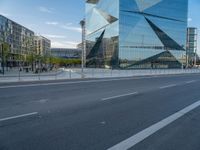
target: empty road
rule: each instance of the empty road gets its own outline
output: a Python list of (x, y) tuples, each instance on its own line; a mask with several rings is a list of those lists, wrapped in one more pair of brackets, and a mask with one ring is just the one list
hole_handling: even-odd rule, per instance
[(200, 144), (200, 74), (193, 74), (189, 75), (177, 75), (159, 76), (139, 77), (100, 79), (68, 80), (37, 82), (1, 83), (0, 86), (0, 150), (124, 150), (128, 149), (133, 150), (200, 150)]

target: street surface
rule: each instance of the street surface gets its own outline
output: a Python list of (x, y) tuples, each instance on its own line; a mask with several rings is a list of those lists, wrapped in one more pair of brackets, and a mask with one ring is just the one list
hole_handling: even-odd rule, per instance
[(200, 133), (199, 129), (200, 125), (200, 74), (188, 74), (186, 75), (173, 75), (157, 76), (135, 77), (99, 79), (71, 80), (47, 81), (34, 82), (0, 83), (0, 150), (108, 150), (123, 150), (127, 149), (134, 150), (200, 150)]

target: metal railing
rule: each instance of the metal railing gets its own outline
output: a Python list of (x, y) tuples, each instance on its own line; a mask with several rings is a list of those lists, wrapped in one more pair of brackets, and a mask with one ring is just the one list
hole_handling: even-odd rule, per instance
[(14, 73), (9, 73), (0, 76), (0, 82), (8, 82), (27, 81), (34, 81), (51, 80), (70, 79), (80, 79), (84, 77), (85, 78), (106, 78), (121, 77), (125, 77), (144, 76), (151, 76), (166, 75), (185, 74), (193, 74), (200, 73), (200, 69), (155, 69), (127, 70), (104, 69), (90, 68), (85, 68), (83, 74), (82, 73), (82, 69), (80, 68), (60, 68), (50, 72), (45, 73), (40, 71), (36, 74), (32, 73), (26, 73), (22, 71), (18, 70), (15, 70)]

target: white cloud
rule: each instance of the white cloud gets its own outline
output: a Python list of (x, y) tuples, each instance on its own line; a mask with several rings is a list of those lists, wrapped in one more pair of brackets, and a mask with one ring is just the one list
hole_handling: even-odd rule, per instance
[(52, 41), (51, 45), (52, 45), (53, 48), (76, 48), (78, 43), (80, 42), (68, 41)]
[(61, 28), (68, 30), (75, 31), (81, 33), (82, 29), (81, 31), (81, 27), (75, 27), (67, 25), (62, 25)]
[[(81, 41), (69, 41), (66, 36), (62, 35), (50, 34), (41, 34), (44, 36), (50, 39), (51, 39), (51, 47), (56, 48), (76, 48), (77, 46), (80, 42)], [(62, 23), (55, 21), (49, 21), (45, 22), (46, 25), (53, 26), (57, 28), (59, 28), (63, 30), (67, 30), (75, 32), (81, 33), (81, 28), (75, 26), (74, 27), (72, 23)]]
[(72, 23), (68, 23), (64, 24), (63, 23), (55, 22), (48, 21), (44, 24), (55, 26), (63, 29), (77, 32), (81, 33), (82, 29), (81, 31), (81, 27), (77, 27), (73, 26), (73, 24)]
[(74, 24), (70, 22), (65, 24), (66, 26), (70, 26)]
[(49, 34), (41, 34), (44, 36), (48, 38), (57, 39), (63, 39), (67, 37), (63, 35), (59, 35)]
[(46, 13), (53, 13), (53, 9), (48, 8), (41, 6), (37, 8), (40, 10), (39, 11)]
[(11, 15), (7, 13), (1, 12), (0, 13), (0, 14), (6, 17), (11, 17)]
[(59, 24), (58, 22), (46, 22), (47, 25), (54, 25), (55, 26)]
[(79, 42), (67, 41), (64, 43), (71, 45), (77, 46), (79, 43)]

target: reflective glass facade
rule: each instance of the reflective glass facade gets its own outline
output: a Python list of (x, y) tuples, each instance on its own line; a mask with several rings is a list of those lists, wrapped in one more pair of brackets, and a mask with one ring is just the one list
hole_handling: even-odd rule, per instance
[(103, 67), (107, 66), (125, 68), (179, 68), (186, 63), (186, 42), (187, 22), (188, 0), (113, 0), (86, 0), (86, 22), (87, 66)]

